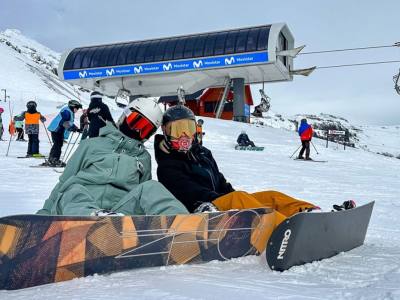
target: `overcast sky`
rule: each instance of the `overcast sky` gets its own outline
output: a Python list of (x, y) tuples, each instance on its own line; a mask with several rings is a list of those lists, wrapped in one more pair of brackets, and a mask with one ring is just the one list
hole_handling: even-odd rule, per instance
[[(399, 20), (400, 0), (377, 0), (285, 1), (237, 1), (229, 0), (225, 1), (209, 0), (193, 1), (168, 0), (162, 1), (106, 0), (0, 0), (0, 29), (13, 28), (19, 29), (26, 35), (59, 52), (79, 46), (161, 37), (281, 22), (287, 23), (295, 38), (296, 46), (307, 45), (303, 52), (382, 45), (390, 45), (400, 40)], [(400, 63), (367, 66), (317, 70), (309, 77), (296, 76), (293, 82), (269, 84), (265, 86), (266, 93), (272, 98), (272, 110), (283, 114), (310, 113), (329, 113), (338, 115), (360, 124), (393, 124), (400, 125), (400, 96), (394, 91), (393, 76), (400, 69)], [(393, 60), (400, 60), (400, 48), (385, 48), (372, 50), (298, 56), (295, 61), (295, 68)], [(257, 85), (253, 96), (259, 98)]]

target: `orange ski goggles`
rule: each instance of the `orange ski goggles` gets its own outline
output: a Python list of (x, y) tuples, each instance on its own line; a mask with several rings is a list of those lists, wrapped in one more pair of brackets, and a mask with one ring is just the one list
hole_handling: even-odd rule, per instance
[(145, 117), (143, 115), (136, 111), (131, 111), (131, 113), (127, 115), (126, 116), (126, 122), (129, 128), (139, 133), (139, 135), (142, 140), (147, 139), (153, 134), (156, 132), (157, 128), (152, 122)]

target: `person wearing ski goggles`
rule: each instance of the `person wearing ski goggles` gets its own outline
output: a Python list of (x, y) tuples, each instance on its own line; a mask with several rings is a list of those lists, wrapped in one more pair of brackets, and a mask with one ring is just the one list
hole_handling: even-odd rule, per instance
[(161, 184), (157, 181), (151, 180), (151, 156), (144, 146), (144, 142), (150, 138), (161, 125), (163, 114), (159, 106), (153, 99), (143, 98), (137, 98), (128, 105), (115, 125), (111, 121), (107, 121), (105, 126), (100, 129), (99, 136), (84, 140), (79, 146), (68, 162), (65, 169), (53, 191), (38, 214), (63, 215), (92, 215), (96, 216), (109, 215), (165, 215), (188, 214), (187, 209)]
[(318, 208), (314, 204), (294, 198), (276, 191), (263, 191), (256, 193), (248, 193), (244, 191), (236, 191), (220, 171), (211, 151), (198, 143), (196, 135), (196, 117), (190, 109), (182, 105), (177, 105), (168, 109), (163, 116), (162, 125), (163, 135), (156, 135), (154, 141), (155, 157), (158, 164), (157, 171), (158, 180), (179, 200), (183, 203), (190, 212), (224, 211), (232, 209), (242, 209), (264, 207), (269, 207), (275, 209), (276, 221), (276, 226), (285, 219), (300, 211), (312, 210)]

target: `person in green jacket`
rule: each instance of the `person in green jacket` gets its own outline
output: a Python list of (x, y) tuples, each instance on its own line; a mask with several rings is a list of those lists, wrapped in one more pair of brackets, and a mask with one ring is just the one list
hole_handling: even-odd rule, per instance
[(125, 109), (117, 124), (117, 129), (110, 121), (101, 129), (99, 137), (83, 140), (67, 164), (64, 171), (43, 207), (37, 214), (54, 215), (163, 215), (188, 214), (187, 209), (160, 183), (151, 179), (151, 158), (143, 143), (156, 132), (161, 123), (162, 117), (162, 112), (157, 103), (150, 99), (138, 98), (129, 104)]

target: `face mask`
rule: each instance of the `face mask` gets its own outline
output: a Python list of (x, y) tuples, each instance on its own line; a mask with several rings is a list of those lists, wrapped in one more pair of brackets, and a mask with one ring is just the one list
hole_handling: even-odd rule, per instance
[(184, 120), (179, 120), (171, 122), (166, 126), (166, 134), (171, 148), (177, 151), (182, 152), (186, 152), (190, 150), (194, 141), (196, 132), (196, 125), (194, 120), (188, 119), (182, 119)]

